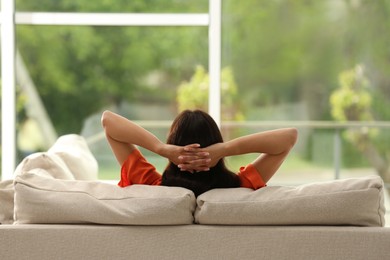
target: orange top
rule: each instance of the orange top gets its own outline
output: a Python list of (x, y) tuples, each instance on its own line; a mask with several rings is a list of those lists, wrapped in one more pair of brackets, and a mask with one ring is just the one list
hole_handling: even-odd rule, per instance
[[(134, 149), (127, 159), (123, 164), (121, 168), (121, 179), (118, 184), (120, 187), (124, 187), (135, 184), (161, 185), (161, 181), (162, 177), (160, 173), (158, 173), (156, 169), (153, 165), (148, 162), (138, 149)], [(243, 187), (254, 189), (258, 189), (267, 186), (253, 165), (251, 163), (245, 167), (241, 167), (238, 174), (242, 188)]]

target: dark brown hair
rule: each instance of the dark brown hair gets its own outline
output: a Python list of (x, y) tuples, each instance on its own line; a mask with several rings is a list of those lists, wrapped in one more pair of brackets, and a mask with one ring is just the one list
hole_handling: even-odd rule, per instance
[[(180, 170), (177, 165), (169, 162), (162, 176), (162, 185), (169, 186), (175, 186), (187, 188), (193, 191), (196, 196), (211, 189), (218, 188), (225, 188), (240, 187), (240, 182), (238, 176), (226, 168), (223, 158), (217, 164), (208, 171), (192, 173)], [(182, 146), (190, 144), (197, 143), (202, 147), (206, 147), (213, 144), (223, 142), (223, 139), (220, 131), (217, 125), (210, 115), (200, 110), (185, 110), (177, 116), (172, 125), (167, 139), (167, 143)]]

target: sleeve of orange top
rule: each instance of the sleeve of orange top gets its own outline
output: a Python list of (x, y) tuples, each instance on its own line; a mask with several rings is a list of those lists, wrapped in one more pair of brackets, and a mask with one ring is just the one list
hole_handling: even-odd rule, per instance
[(118, 184), (120, 187), (124, 187), (135, 184), (157, 185), (161, 185), (161, 175), (157, 171), (155, 167), (147, 161), (138, 149), (134, 149), (132, 153), (128, 157), (126, 161), (123, 164), (121, 168), (121, 179)]
[(241, 183), (241, 187), (252, 188), (250, 189), (255, 189), (255, 190), (266, 186), (266, 184), (257, 170), (252, 164), (250, 164), (245, 167), (241, 167), (239, 172), (238, 175), (240, 179)]

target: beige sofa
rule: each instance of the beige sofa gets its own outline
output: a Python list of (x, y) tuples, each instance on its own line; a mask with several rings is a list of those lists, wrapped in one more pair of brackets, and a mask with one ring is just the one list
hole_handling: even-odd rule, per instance
[(48, 152), (30, 155), (16, 168), (14, 181), (5, 181), (0, 184), (0, 239), (0, 259), (387, 259), (390, 255), (390, 228), (385, 228), (384, 214), (383, 181), (376, 176), (306, 184), (294, 187), (282, 186), (271, 186), (255, 191), (243, 188), (211, 190), (195, 198), (192, 192), (183, 188), (139, 185), (123, 188), (96, 180), (97, 164), (82, 137), (75, 135), (69, 135), (60, 138)]
[(238, 226), (196, 225), (162, 226), (123, 226), (101, 225), (43, 225), (31, 224), (29, 225), (0, 225), (0, 259), (147, 259), (319, 259), (383, 260), (389, 258), (390, 252), (390, 228), (372, 227), (279, 226)]

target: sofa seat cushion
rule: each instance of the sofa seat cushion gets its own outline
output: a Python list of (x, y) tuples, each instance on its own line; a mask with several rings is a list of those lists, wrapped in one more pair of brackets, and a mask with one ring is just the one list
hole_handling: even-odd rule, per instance
[(170, 225), (193, 224), (193, 213), (195, 209), (195, 198), (193, 192), (184, 188), (141, 185), (133, 185), (122, 189), (116, 185), (96, 181), (62, 180), (47, 177), (44, 169), (40, 172), (26, 173), (16, 177), (14, 186), (15, 190), (15, 224), (40, 223), (88, 223), (130, 225)]
[(383, 182), (379, 176), (370, 176), (365, 178), (357, 178), (307, 184), (295, 187), (281, 186), (268, 186), (255, 191), (246, 188), (224, 189), (215, 189), (202, 194), (197, 199), (197, 208), (195, 214), (195, 222), (202, 224), (243, 225), (345, 225), (368, 226), (384, 226), (384, 218), (385, 210), (384, 205)]

